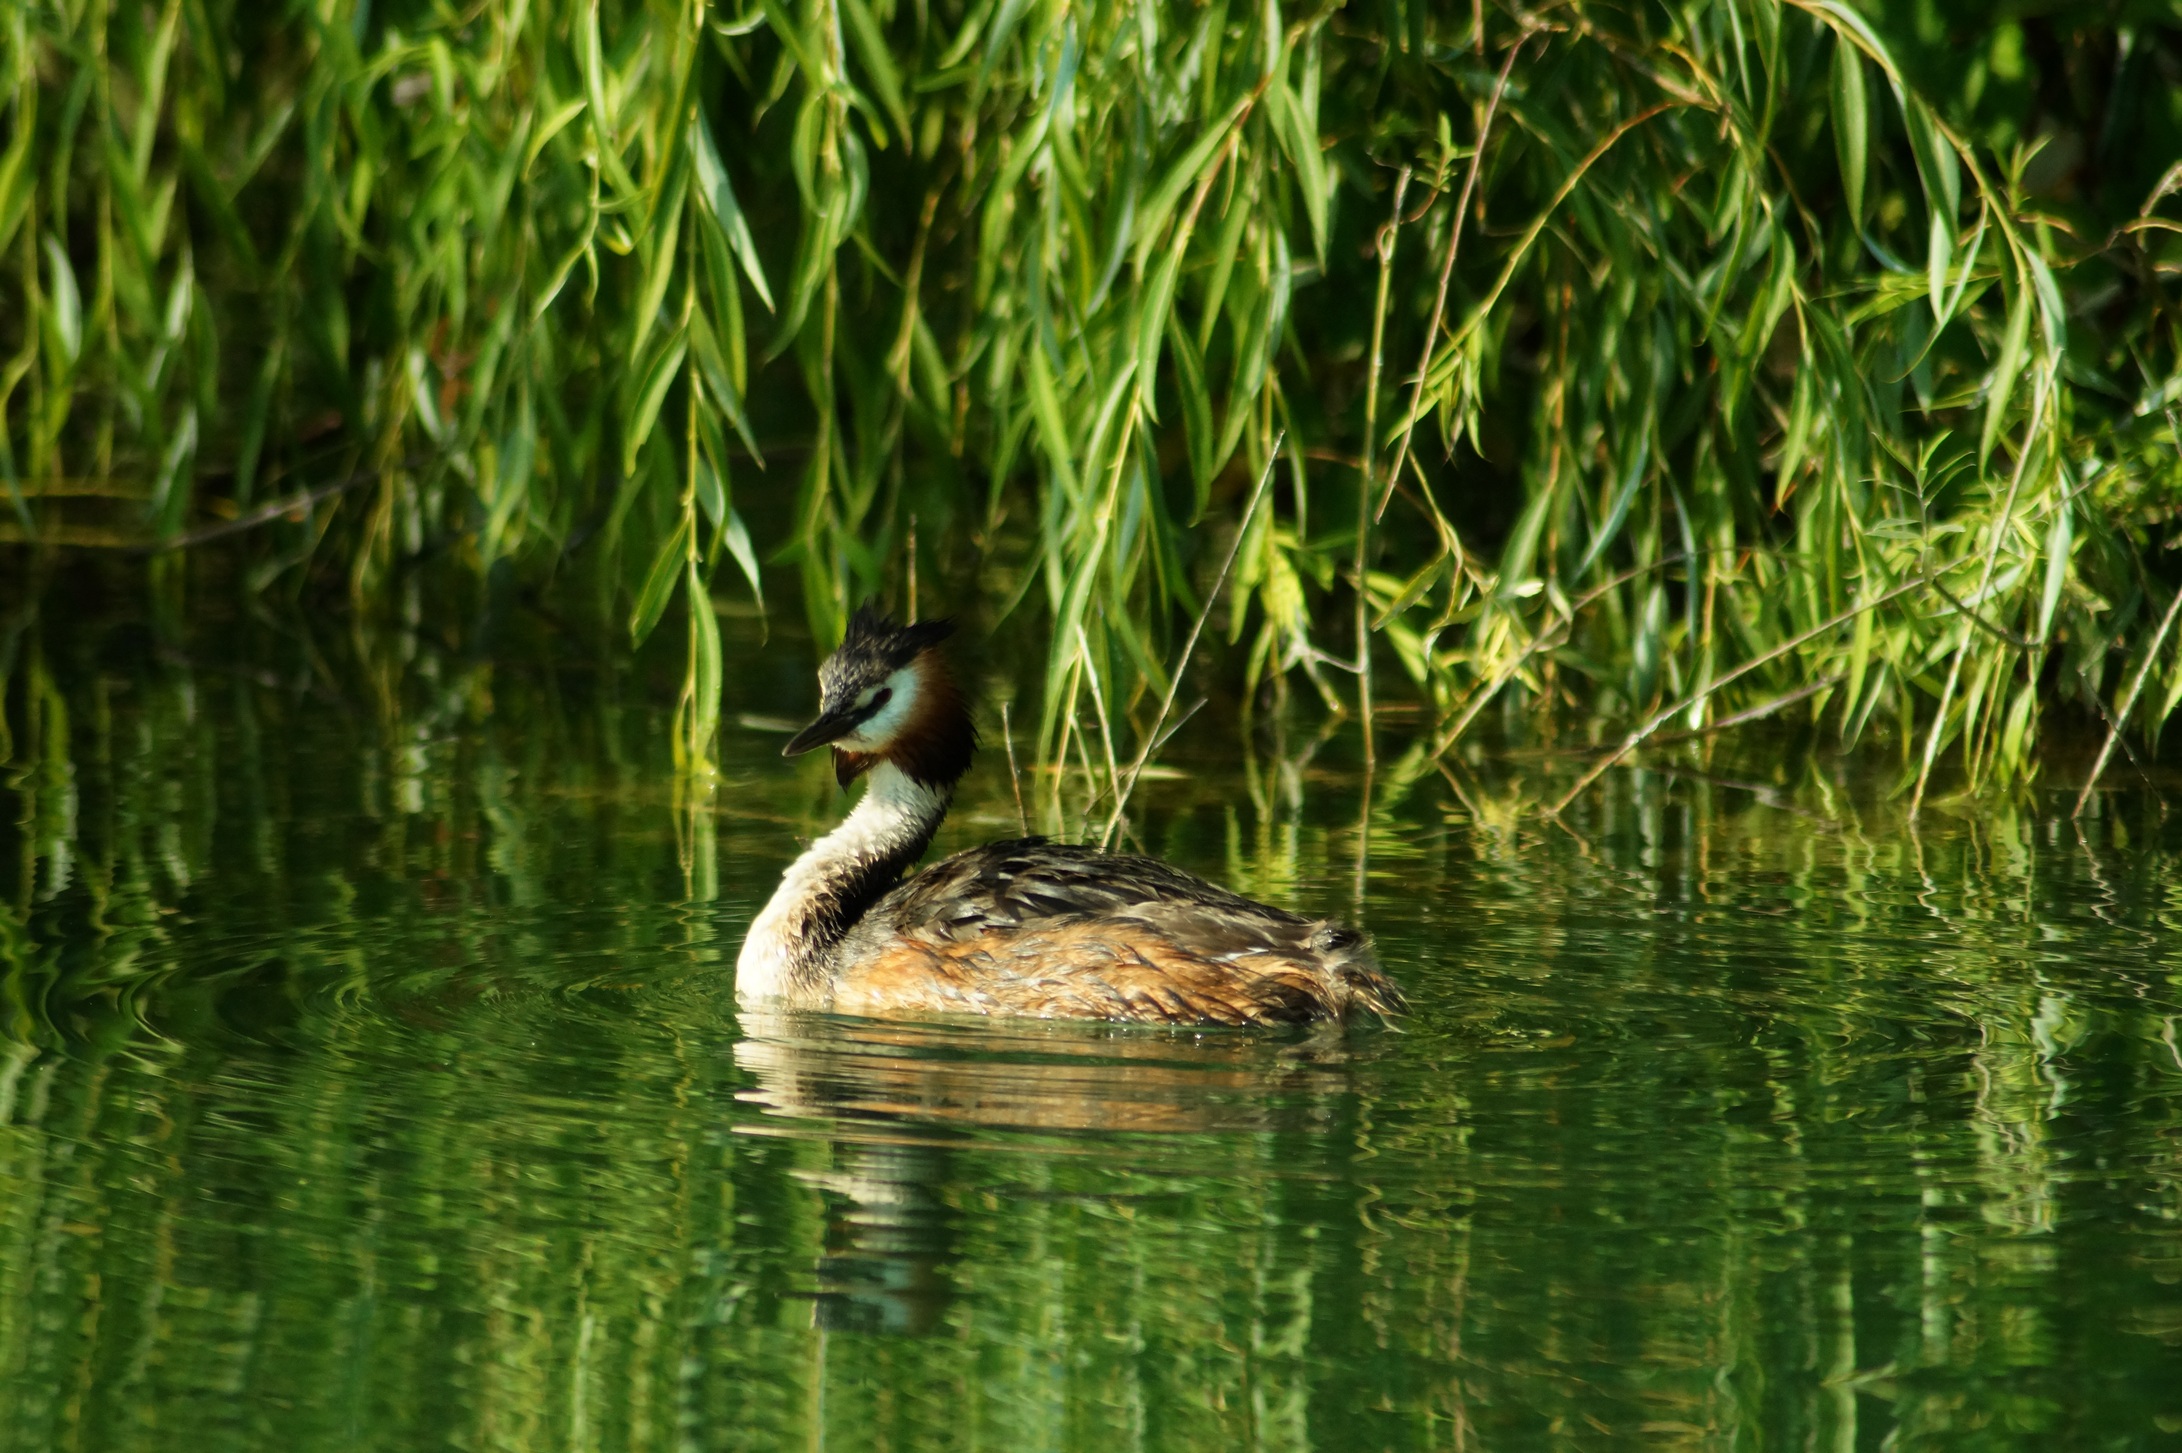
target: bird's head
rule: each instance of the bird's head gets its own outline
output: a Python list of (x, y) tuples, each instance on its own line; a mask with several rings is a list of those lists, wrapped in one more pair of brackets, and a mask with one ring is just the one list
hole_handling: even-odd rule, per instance
[(833, 747), (837, 778), (844, 786), (879, 760), (890, 760), (910, 776), (929, 785), (950, 785), (967, 771), (978, 737), (940, 646), (955, 630), (952, 621), (938, 620), (903, 626), (864, 605), (851, 614), (842, 642), (819, 667), (820, 715), (785, 746), (783, 755), (794, 756), (825, 746)]

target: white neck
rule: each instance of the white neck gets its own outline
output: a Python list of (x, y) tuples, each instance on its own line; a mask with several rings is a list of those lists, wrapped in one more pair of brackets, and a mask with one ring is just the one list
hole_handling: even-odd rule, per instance
[(751, 926), (737, 964), (736, 990), (740, 999), (782, 1001), (798, 1006), (823, 1007), (828, 997), (832, 954), (846, 933), (872, 904), (925, 849), (949, 807), (952, 786), (920, 783), (886, 760), (869, 773), (869, 785), (855, 808), (834, 831), (817, 841), (788, 868), (778, 889)]

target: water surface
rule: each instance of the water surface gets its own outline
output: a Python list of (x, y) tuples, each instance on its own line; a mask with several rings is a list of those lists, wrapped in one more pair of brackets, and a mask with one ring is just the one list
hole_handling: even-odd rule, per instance
[[(1686, 750), (1650, 772), (1613, 772), (1560, 829), (1518, 809), (1571, 760), (1547, 752), (1475, 754), (1440, 773), (1392, 730), (1367, 788), (1352, 734), (1194, 722), (1136, 814), (1147, 847), (1270, 900), (1361, 918), (1417, 1006), (1399, 1032), (1249, 1034), (737, 1016), (728, 981), (740, 932), (793, 848), (841, 809), (823, 762), (784, 763), (759, 716), (807, 704), (808, 648), (742, 640), (725, 774), (714, 795), (677, 796), (656, 682), (431, 656), (377, 676), (279, 638), (230, 651), (39, 629), (12, 660), (0, 826), (0, 1450), (849, 1449), (2144, 1448), (2182, 1444), (2182, 962), (2174, 827), (2149, 791), (2120, 782), (2079, 828), (2059, 794), (1929, 813), (1908, 833), (1886, 775), (1772, 745)], [(1006, 769), (989, 752), (943, 847), (1016, 830)]]

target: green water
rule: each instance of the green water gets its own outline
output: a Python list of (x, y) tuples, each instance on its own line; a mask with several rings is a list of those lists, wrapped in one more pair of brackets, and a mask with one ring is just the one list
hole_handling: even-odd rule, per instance
[[(716, 797), (677, 803), (660, 681), (432, 654), (374, 660), (265, 629), (185, 644), (40, 626), (10, 648), (0, 843), (0, 1450), (873, 1449), (2147, 1448), (2182, 1445), (2182, 831), (2144, 790), (2117, 790), (2077, 829), (2059, 792), (1904, 827), (1890, 780), (1772, 745), (1611, 774), (1560, 830), (1515, 810), (1571, 767), (1550, 753), (1477, 754), (1443, 777), (1390, 730), (1367, 808), (1355, 740), (1194, 721), (1139, 816), (1152, 849), (1272, 900), (1360, 916), (1417, 1006), (1402, 1032), (1315, 1037), (738, 1018), (729, 983), (740, 931), (793, 847), (840, 809), (823, 763), (779, 761), (776, 734), (736, 727)], [(730, 712), (783, 713), (808, 703), (808, 647), (741, 634)], [(1016, 810), (999, 752), (988, 752), (943, 847), (1015, 830)]]

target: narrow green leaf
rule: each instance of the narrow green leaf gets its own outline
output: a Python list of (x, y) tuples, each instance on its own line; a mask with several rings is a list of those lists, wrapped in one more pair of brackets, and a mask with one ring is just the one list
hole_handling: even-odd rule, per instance
[(1624, 464), (1615, 497), (1607, 516), (1597, 529), (1578, 566), (1568, 579), (1580, 581), (1611, 544), (1620, 536), (1623, 523), (1645, 477), (1650, 460), (1650, 439), (1651, 417), (1647, 415)]
[(753, 592), (756, 602), (762, 610), (764, 606), (762, 580), (758, 560), (745, 523), (739, 514), (730, 508), (727, 514), (724, 530), (724, 541), (729, 553), (742, 571)]
[(2044, 547), (2045, 569), (2039, 608), (2037, 638), (2041, 641), (2050, 640), (2055, 613), (2070, 569), (2070, 559), (2074, 544), (2074, 508), (2065, 496), (2058, 501)]
[(1151, 192), (1149, 201), (1138, 213), (1134, 227), (1136, 263), (1141, 271), (1153, 247), (1165, 229), (1184, 191), (1197, 183), (1211, 159), (1226, 142), (1229, 131), (1239, 122), (1251, 100), (1246, 97), (1236, 101), (1218, 123), (1207, 130), (1172, 166)]
[(1156, 423), (1157, 364), (1184, 246), (1178, 245), (1165, 252), (1141, 298), (1136, 322), (1137, 376), (1146, 416)]
[(605, 66), (600, 31), (599, 0), (588, 0), (581, 23), (579, 56), (598, 154), (608, 179), (619, 195), (634, 198), (641, 190), (631, 177), (621, 156), (614, 116), (609, 111), (605, 90)]
[[(1849, 661), (1845, 679), (1842, 718), (1845, 723), (1855, 722), (1858, 716), (1857, 707), (1864, 699), (1864, 685), (1870, 662), (1876, 627), (1876, 611), (1862, 611), (1857, 617), (1853, 630)], [(1851, 744), (1856, 734), (1853, 729), (1845, 729), (1845, 735)]]
[(691, 687), (692, 728), (691, 742), (700, 758), (710, 759), (718, 726), (723, 673), (721, 641), (710, 592), (694, 559), (686, 567), (685, 586), (692, 634)]
[(30, 160), (32, 136), (35, 130), (35, 85), (18, 88), (13, 127), (13, 139), (4, 157), (0, 157), (0, 253), (4, 253), (27, 212), (35, 189), (36, 175)]
[(1029, 130), (1013, 142), (1006, 162), (993, 185), (1002, 193), (1013, 193), (1028, 170), (1046, 151), (1046, 142), (1056, 120), (1070, 100), (1079, 56), (1072, 29), (1064, 33), (1061, 57), (1055, 74), (1047, 84), (1045, 102)]
[(701, 194), (767, 311), (776, 311), (751, 234), (725, 169), (717, 153), (700, 111), (690, 122), (690, 149)]
[(209, 217), (224, 243), (247, 277), (254, 283), (262, 272), (262, 263), (247, 228), (236, 211), (225, 188), (194, 140), (184, 136), (180, 146), (180, 157), (191, 194)]
[(773, 33), (812, 87), (822, 91), (830, 88), (833, 79), (816, 50), (780, 0), (758, 0)]
[(688, 168), (676, 167), (674, 176), (663, 193), (658, 219), (643, 242), (650, 255), (631, 328), (631, 344), (628, 355), (629, 366), (634, 368), (660, 315), (678, 256), (682, 208), (688, 179)]
[(841, 0), (842, 12), (848, 23), (847, 28), (859, 60), (893, 123), (905, 151), (911, 142), (909, 115), (903, 98), (901, 82), (886, 39), (865, 0)]
[(1806, 458), (1816, 410), (1814, 369), (1798, 369), (1791, 401), (1789, 418), (1776, 468), (1776, 499), (1783, 499), (1795, 489), (1798, 475)]
[(1081, 498), (1075, 467), (1075, 453), (1061, 408), (1053, 376), (1044, 349), (1033, 340), (1027, 351), (1026, 380), (1029, 385), (1033, 410), (1052, 470), (1064, 498), (1072, 501)]
[(1209, 489), (1215, 470), (1213, 452), (1215, 437), (1213, 407), (1199, 349), (1176, 315), (1169, 314), (1169, 335), (1174, 357), (1194, 493), (1194, 505), (1189, 523), (1194, 525), (1201, 520), (1209, 501)]
[(700, 452), (692, 484), (692, 493), (708, 518), (716, 528), (723, 526), (728, 507), (726, 491), (719, 473), (711, 461)]
[(1253, 173), (1246, 184), (1235, 186), (1213, 246), (1211, 276), (1205, 286), (1197, 343), (1200, 354), (1210, 349), (1213, 331), (1221, 314), (1235, 264), (1241, 252), (1243, 229), (1253, 211), (1257, 179)]
[(82, 343), (82, 322), (81, 299), (73, 267), (59, 240), (49, 233), (42, 239), (50, 276), (49, 286), (51, 309), (48, 315), (53, 338), (61, 354), (64, 367), (72, 367), (80, 355)]
[(2044, 260), (2035, 253), (2026, 252), (2025, 259), (2038, 298), (2041, 328), (2049, 358), (2057, 364), (2066, 347), (2066, 315), (2054, 277)]
[(687, 557), (690, 523), (686, 516), (663, 542), (648, 571), (630, 618), (631, 645), (641, 645), (656, 626), (668, 603)]
[(285, 319), (276, 324), (270, 346), (264, 352), (244, 413), (236, 464), (234, 497), (238, 506), (247, 507), (253, 498), (259, 461), (262, 453), (274, 389), (285, 364), (287, 339)]
[(1869, 102), (1866, 90), (1863, 58), (1846, 36), (1836, 36), (1833, 56), (1832, 115), (1834, 136), (1848, 214), (1852, 226), (1862, 228), (1869, 146)]
[(696, 359), (704, 377), (706, 394), (726, 415), (747, 449), (762, 469), (764, 462), (745, 410), (744, 403), (736, 389), (726, 361), (722, 358), (714, 332), (702, 312), (692, 314), (690, 333)]
[(585, 110), (588, 104), (585, 99), (577, 98), (563, 103), (533, 128), (523, 155), (522, 167), (527, 170), (556, 135)]
[(1936, 209), (1929, 217), (1927, 277), (1929, 300), (1936, 322), (1944, 324), (1947, 310), (1947, 282), (1950, 270), (1954, 232), (1953, 215), (1944, 216)]
[(2178, 704), (2182, 704), (2182, 650), (2178, 650), (2175, 656), (2166, 693), (2157, 712), (2151, 719), (2152, 728), (2156, 733), (2172, 715)]
[[(982, 99), (999, 55), (1029, 7), (1030, 0), (1001, 0), (999, 12), (988, 33), (971, 99), (973, 104)], [(956, 50), (951, 48), (949, 54), (961, 59)]]
[(1303, 200), (1312, 235), (1315, 255), (1323, 262), (1325, 254), (1328, 192), (1329, 181), (1318, 137), (1303, 115), (1301, 102), (1284, 82), (1272, 86), (1268, 95), (1279, 140), (1294, 167), (1293, 182)]
[(488, 563), (499, 558), (506, 548), (511, 528), (530, 500), (537, 435), (536, 417), (528, 389), (521, 391), (514, 413), (497, 451), (496, 470), (480, 552)]
[(181, 527), (193, 492), (189, 484), (198, 441), (197, 411), (193, 406), (185, 406), (181, 418), (172, 432), (151, 489), (150, 502), (158, 533), (163, 538), (170, 537)]
[(1980, 444), (1979, 459), (1981, 467), (1988, 461), (2007, 417), (2007, 409), (2025, 360), (2032, 303), (2030, 290), (2019, 283), (2010, 307), (2000, 352), (1992, 372), (1987, 392), (1987, 408)]
[(1930, 109), (1913, 95), (1903, 100), (1903, 113), (1917, 167), (1926, 192), (1929, 210), (1940, 213), (1951, 227), (1960, 212), (1960, 162), (1952, 146), (1942, 133)]
[(623, 434), (623, 473), (626, 478), (635, 475), (638, 455), (650, 435), (669, 389), (687, 352), (687, 334), (679, 333), (665, 342), (646, 374), (637, 395), (637, 405), (625, 419)]

